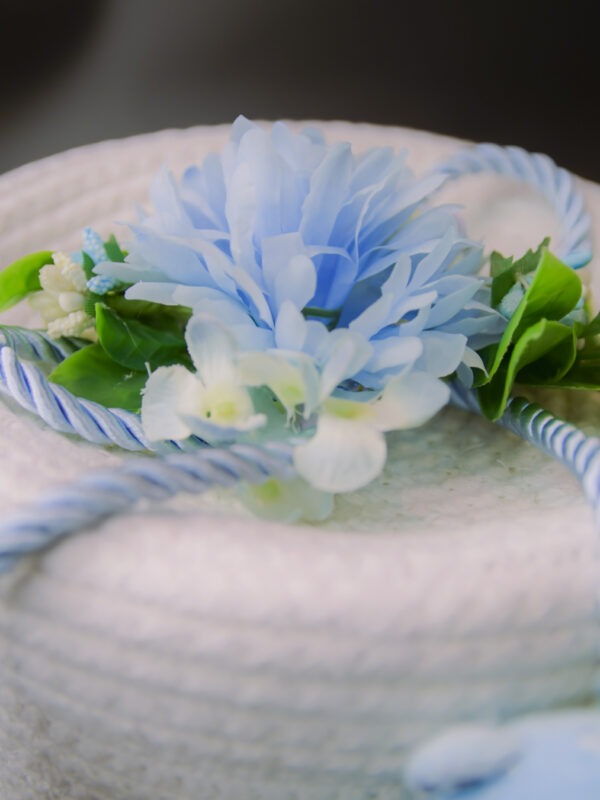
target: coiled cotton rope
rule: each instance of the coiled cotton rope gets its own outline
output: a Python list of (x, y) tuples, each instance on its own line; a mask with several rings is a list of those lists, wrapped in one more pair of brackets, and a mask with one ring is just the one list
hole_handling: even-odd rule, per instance
[(205, 448), (193, 454), (176, 454), (158, 458), (144, 457), (130, 460), (117, 470), (95, 471), (69, 486), (52, 492), (41, 498), (29, 508), (12, 516), (0, 525), (0, 573), (6, 571), (24, 555), (45, 548), (62, 536), (87, 528), (105, 518), (127, 511), (141, 500), (162, 500), (181, 492), (199, 494), (215, 486), (230, 487), (241, 481), (260, 484), (273, 474), (284, 480), (293, 475), (291, 446), (281, 443), (272, 443), (264, 446), (234, 445), (227, 448)]
[[(26, 554), (46, 547), (62, 536), (86, 528), (109, 516), (126, 511), (141, 499), (160, 499), (181, 491), (202, 492), (213, 486), (229, 486), (239, 481), (260, 482), (272, 475), (292, 477), (291, 447), (275, 443), (264, 447), (235, 445), (227, 448), (210, 448), (194, 438), (184, 443), (167, 442), (155, 449), (164, 454), (163, 459), (147, 458), (132, 460), (116, 471), (93, 473), (69, 487), (54, 491), (23, 512), (0, 524), (0, 572), (7, 570)], [(46, 365), (59, 362), (77, 345), (68, 341), (55, 343), (43, 334), (0, 327), (0, 391), (58, 431), (74, 434), (98, 445), (114, 445), (129, 451), (148, 451), (153, 448), (144, 435), (138, 415), (118, 409), (110, 409), (78, 397), (49, 381), (33, 361)], [(465, 149), (435, 168), (451, 179), (470, 173), (490, 171), (522, 180), (540, 191), (555, 209), (564, 227), (559, 255), (576, 269), (591, 259), (590, 218), (570, 174), (547, 157), (517, 148), (484, 144)], [(581, 431), (529, 402), (514, 398), (499, 423), (561, 462), (575, 473), (594, 508), (596, 521), (600, 524), (600, 439), (586, 437)], [(475, 395), (456, 386), (452, 398), (454, 404), (471, 411), (480, 412)], [(196, 450), (193, 454), (167, 455), (184, 449)]]

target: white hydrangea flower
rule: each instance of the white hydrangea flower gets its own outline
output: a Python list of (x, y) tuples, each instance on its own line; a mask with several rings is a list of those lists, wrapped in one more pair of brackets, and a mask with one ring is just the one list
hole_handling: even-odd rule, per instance
[(40, 315), (46, 324), (49, 336), (59, 338), (64, 336), (85, 338), (95, 342), (97, 338), (94, 320), (85, 310), (86, 297), (88, 293), (86, 275), (81, 265), (72, 260), (70, 256), (62, 252), (57, 252), (52, 255), (53, 263), (46, 265), (40, 270), (39, 277), (42, 290), (34, 294), (30, 299), (31, 305)]
[(387, 449), (384, 432), (407, 429), (421, 426), (437, 413), (449, 400), (449, 389), (446, 383), (424, 372), (411, 371), (391, 379), (378, 397), (370, 402), (360, 402), (339, 397), (330, 397), (323, 402), (314, 436), (294, 449), (294, 464), (299, 475), (309, 481), (313, 487), (322, 491), (335, 493), (353, 491), (366, 485), (379, 475), (385, 464)]
[(214, 317), (205, 314), (193, 316), (186, 330), (186, 341), (197, 372), (192, 372), (180, 365), (159, 368), (149, 377), (142, 402), (142, 424), (150, 440), (182, 439), (193, 433), (212, 443), (243, 440), (249, 435), (254, 439), (291, 438), (295, 445), (294, 462), (297, 473), (311, 488), (304, 492), (302, 502), (291, 502), (289, 488), (278, 483), (251, 491), (246, 499), (268, 514), (294, 516), (307, 513), (304, 507), (315, 506), (311, 514), (319, 514), (330, 502), (329, 493), (352, 491), (366, 485), (381, 472), (387, 455), (384, 432), (421, 426), (449, 401), (448, 384), (426, 372), (408, 370), (390, 379), (383, 390), (358, 392), (341, 390), (340, 385), (369, 360), (372, 348), (351, 330), (332, 332), (314, 359), (301, 352), (274, 350), (248, 353), (241, 350), (229, 330)]
[(264, 518), (280, 520), (288, 522), (320, 522), (328, 518), (333, 511), (334, 503), (333, 495), (316, 489), (300, 477), (285, 481), (271, 476), (264, 483), (258, 484), (243, 483), (239, 488), (239, 493), (246, 506), (254, 513)]
[(252, 396), (240, 377), (236, 362), (237, 348), (232, 336), (218, 321), (205, 315), (196, 315), (188, 324), (186, 331), (186, 342), (196, 370), (194, 374), (181, 365), (161, 367), (150, 376), (144, 391), (141, 414), (145, 432), (150, 440), (183, 439), (193, 433), (211, 443), (231, 441), (266, 424), (267, 419), (264, 414), (255, 412)]

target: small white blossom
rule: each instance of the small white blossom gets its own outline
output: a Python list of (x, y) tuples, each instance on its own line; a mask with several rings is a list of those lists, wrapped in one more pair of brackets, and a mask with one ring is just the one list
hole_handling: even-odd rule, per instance
[(89, 315), (83, 310), (73, 310), (73, 311), (48, 323), (47, 331), (52, 338), (69, 337), (76, 337), (85, 338), (96, 341), (96, 330), (89, 326), (93, 325), (93, 321)]
[(205, 315), (196, 315), (187, 325), (186, 342), (196, 370), (194, 374), (181, 365), (161, 367), (152, 373), (145, 387), (142, 404), (142, 422), (147, 436), (152, 440), (185, 438), (193, 433), (212, 443), (231, 441), (266, 424), (266, 415), (256, 412), (251, 394), (242, 381), (236, 364), (237, 348), (232, 337), (218, 321)]
[(288, 522), (320, 522), (329, 517), (333, 510), (334, 502), (332, 494), (318, 490), (302, 479), (297, 477), (290, 480), (281, 480), (271, 476), (264, 483), (258, 484), (243, 483), (239, 489), (240, 496), (247, 507), (254, 513), (264, 518), (282, 520)]
[(246, 492), (246, 500), (266, 515), (283, 515), (288, 519), (306, 517), (308, 506), (318, 515), (331, 505), (330, 493), (352, 491), (369, 483), (382, 471), (386, 456), (385, 432), (421, 426), (448, 402), (449, 388), (442, 380), (425, 372), (409, 370), (390, 379), (383, 390), (357, 393), (339, 388), (370, 356), (370, 349), (354, 331), (337, 331), (328, 337), (317, 358), (294, 351), (242, 352), (231, 333), (216, 318), (203, 314), (193, 316), (186, 329), (186, 341), (197, 372), (193, 373), (181, 365), (158, 368), (149, 378), (142, 402), (142, 424), (150, 440), (182, 439), (193, 433), (212, 443), (243, 440), (250, 434), (252, 439), (292, 438), (295, 444), (294, 463), (298, 475), (306, 481), (302, 502), (292, 501), (288, 486), (275, 482)]
[(348, 492), (361, 488), (377, 477), (385, 463), (387, 452), (384, 432), (419, 427), (431, 418), (449, 401), (449, 388), (444, 382), (426, 373), (411, 371), (391, 379), (383, 391), (370, 402), (360, 402), (332, 396), (323, 402), (314, 436), (294, 449), (294, 464), (299, 475), (304, 478), (315, 488), (325, 492)]
[(95, 342), (97, 337), (93, 319), (85, 310), (86, 297), (88, 293), (86, 276), (82, 266), (78, 264), (68, 255), (62, 252), (57, 252), (52, 255), (53, 263), (46, 265), (40, 270), (39, 277), (42, 290), (34, 294), (30, 299), (31, 305), (40, 315), (46, 324), (49, 335), (54, 338), (66, 336), (85, 338)]

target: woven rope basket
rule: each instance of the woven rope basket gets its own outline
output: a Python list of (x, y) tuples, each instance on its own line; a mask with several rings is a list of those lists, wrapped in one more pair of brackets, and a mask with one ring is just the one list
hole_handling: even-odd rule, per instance
[[(18, 800), (57, 798), (61, 800), (330, 800), (399, 800), (402, 789), (401, 767), (409, 749), (447, 725), (462, 720), (504, 718), (526, 711), (587, 702), (594, 696), (600, 628), (597, 606), (600, 566), (591, 516), (575, 480), (562, 468), (510, 434), (464, 412), (450, 408), (424, 428), (390, 436), (390, 460), (382, 477), (368, 489), (339, 499), (334, 517), (320, 527), (284, 526), (249, 518), (231, 494), (218, 493), (150, 505), (65, 541), (4, 580), (0, 620), (0, 796)], [(145, 204), (152, 175), (165, 161), (176, 171), (224, 144), (227, 127), (165, 132), (83, 148), (24, 167), (0, 178), (0, 264), (40, 247), (75, 248), (83, 225), (119, 234), (115, 221), (131, 219), (135, 202)], [(54, 433), (35, 418), (5, 403), (0, 405), (0, 503), (5, 513), (91, 468), (117, 465), (121, 454)], [(464, 203), (469, 235), (517, 254), (559, 229), (552, 213), (534, 193), (503, 178), (473, 176), (445, 189), (439, 200)], [(409, 163), (418, 174), (458, 149), (460, 142), (415, 131), (340, 123), (322, 125), (328, 140), (349, 139), (357, 150), (384, 144), (409, 148)], [(558, 398), (554, 410), (588, 429), (600, 418), (595, 398)], [(583, 185), (596, 230), (600, 230), (600, 187)], [(11, 320), (31, 324), (27, 309), (17, 309)], [(600, 267), (591, 276), (600, 298)]]

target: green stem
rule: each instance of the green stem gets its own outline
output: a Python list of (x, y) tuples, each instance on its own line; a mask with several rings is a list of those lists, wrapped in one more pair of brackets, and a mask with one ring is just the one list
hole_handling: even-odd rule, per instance
[(336, 327), (341, 315), (341, 309), (330, 310), (312, 306), (307, 306), (303, 308), (302, 313), (306, 317), (315, 317), (330, 320), (327, 324), (328, 329), (330, 330)]

